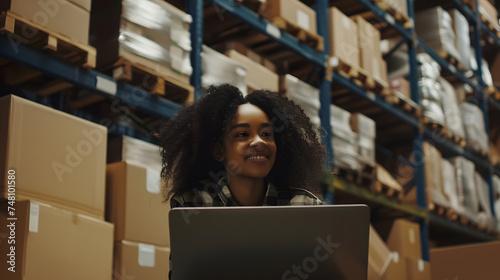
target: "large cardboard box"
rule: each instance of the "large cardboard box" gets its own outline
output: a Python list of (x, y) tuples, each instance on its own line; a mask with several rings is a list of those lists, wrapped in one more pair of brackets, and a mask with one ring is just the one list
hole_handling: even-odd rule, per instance
[(384, 280), (398, 280), (407, 279), (407, 270), (406, 263), (405, 259), (401, 257), (398, 253), (393, 253), (391, 261), (388, 266), (387, 270), (384, 274), (381, 279)]
[(431, 280), (431, 272), (430, 263), (426, 262), (421, 259), (416, 259), (406, 258), (406, 262), (407, 278), (404, 279), (411, 280)]
[(348, 17), (335, 7), (331, 7), (329, 10), (329, 23), (330, 45), (330, 54), (332, 57), (336, 57), (340, 59), (354, 67), (360, 67), (358, 36), (358, 28), (355, 22)]
[(131, 241), (149, 243), (162, 246), (169, 246), (170, 243), (168, 219), (169, 203), (163, 202), (163, 197), (161, 193), (161, 180), (159, 171), (154, 169), (145, 167), (131, 163), (123, 162), (119, 162), (107, 165), (107, 207), (106, 216), (107, 220), (115, 224), (115, 240), (127, 240)]
[[(28, 0), (10, 0), (10, 10), (15, 13), (42, 26), (46, 27), (81, 43), (88, 44), (90, 16), (90, 8), (90, 0), (75, 0), (71, 1), (65, 0), (50, 1)], [(86, 7), (84, 8), (76, 4), (78, 4)]]
[(316, 12), (305, 4), (298, 0), (275, 0), (273, 1), (267, 1), (264, 5), (265, 8), (263, 13), (265, 18), (271, 21), (276, 18), (281, 18), (313, 34), (317, 34), (316, 24)]
[(116, 243), (115, 245), (114, 258), (114, 268), (115, 274), (118, 273), (114, 279), (168, 279), (169, 269), (169, 263), (170, 249), (167, 247), (162, 247), (149, 244), (133, 242), (124, 240)]
[(419, 224), (409, 221), (405, 219), (398, 219), (394, 221), (394, 222), (387, 240), (387, 245), (390, 250), (398, 252), (401, 257), (403, 258), (407, 257), (413, 259), (420, 259), (421, 257), (420, 227)]
[(368, 269), (368, 280), (372, 280), (379, 279), (383, 276), (392, 260), (393, 257), (391, 252), (387, 246), (378, 234), (374, 228), (370, 224), (369, 239), (369, 246)]
[(380, 71), (382, 60), (382, 54), (380, 48), (380, 44), (381, 36), (379, 30), (370, 23), (360, 16), (355, 16), (354, 19), (357, 25), (358, 33), (358, 39), (360, 58), (360, 67), (368, 72), (370, 76), (381, 80), (380, 75)]
[(496, 30), (500, 30), (500, 28), (498, 18), (498, 13), (496, 7), (487, 0), (478, 0), (479, 7), (479, 11), (487, 20), (487, 21), (491, 23)]
[[(16, 242), (8, 242), (6, 238), (0, 242), (0, 278), (14, 280), (46, 279), (59, 280), (76, 279), (80, 280), (95, 279), (111, 279), (112, 275), (113, 245), (113, 225), (109, 223), (76, 213), (59, 209), (49, 205), (31, 201), (17, 201), (14, 206), (16, 220), (7, 220), (15, 216), (7, 215), (7, 202), (0, 203), (0, 218), (2, 222), (0, 228), (0, 236), (15, 236), (11, 239)], [(14, 272), (7, 270), (15, 265)]]
[(106, 153), (107, 131), (105, 127), (13, 95), (0, 98), (0, 171), (0, 190), (4, 199), (9, 194), (6, 185), (6, 175), (9, 170), (14, 170), (16, 174), (16, 199), (33, 199), (102, 219), (104, 218)]
[(435, 268), (431, 270), (432, 275), (432, 279), (449, 279), (472, 280), (478, 279), (485, 280), (497, 280), (500, 274), (500, 266), (497, 264), (500, 259), (500, 241), (488, 242), (466, 245), (438, 248), (431, 249), (430, 254), (431, 267)]
[(264, 66), (256, 62), (244, 55), (240, 53), (235, 50), (228, 50), (225, 54), (232, 59), (247, 69), (247, 85), (249, 89), (248, 92), (251, 92), (252, 90), (265, 89), (277, 92), (279, 89), (279, 76)]

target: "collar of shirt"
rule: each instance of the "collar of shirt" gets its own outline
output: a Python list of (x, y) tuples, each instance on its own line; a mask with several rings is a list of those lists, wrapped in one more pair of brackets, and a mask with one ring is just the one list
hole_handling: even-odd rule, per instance
[[(218, 185), (218, 186), (220, 190), (218, 194), (219, 197), (224, 205), (225, 206), (239, 206), (233, 198), (225, 177), (224, 177), (219, 180)], [(263, 206), (275, 206), (276, 204), (277, 193), (276, 189), (274, 185), (270, 183), (268, 183), (267, 190), (264, 199)]]

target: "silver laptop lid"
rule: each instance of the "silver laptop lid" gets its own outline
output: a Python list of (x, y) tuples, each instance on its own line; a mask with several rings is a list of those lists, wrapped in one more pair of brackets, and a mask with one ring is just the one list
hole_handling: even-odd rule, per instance
[(365, 205), (321, 205), (323, 206), (223, 207), (176, 208), (170, 211), (170, 233), (172, 258), (173, 280), (201, 280), (250, 279), (255, 280), (280, 279), (299, 280), (332, 279), (367, 280), (369, 221), (369, 208)]

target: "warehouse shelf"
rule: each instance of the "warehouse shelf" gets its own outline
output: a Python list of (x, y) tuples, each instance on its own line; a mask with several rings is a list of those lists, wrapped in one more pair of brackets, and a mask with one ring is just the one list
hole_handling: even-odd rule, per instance
[(493, 42), (497, 47), (500, 47), (500, 38), (497, 36), (498, 35), (491, 30), (490, 30), (484, 22), (481, 22), (481, 28), (482, 32), (484, 32)]
[(380, 96), (372, 92), (367, 91), (354, 83), (354, 82), (343, 76), (333, 71), (332, 76), (332, 80), (337, 83), (348, 89), (353, 93), (372, 102), (376, 105), (414, 127), (417, 128), (419, 127), (419, 123), (417, 118), (408, 114), (404, 112), (400, 109), (388, 103)]
[(366, 188), (355, 185), (333, 175), (326, 175), (323, 179), (323, 184), (325, 184), (328, 190), (332, 192), (339, 191), (352, 195), (358, 198), (362, 199), (366, 202), (372, 204), (380, 205), (405, 214), (428, 221), (429, 219), (428, 211), (426, 209), (411, 205), (386, 196), (382, 194), (375, 193)]
[(495, 100), (492, 96), (488, 96), (488, 102), (492, 107), (493, 108), (496, 110), (500, 111), (500, 100)]
[[(357, 1), (361, 3), (366, 7), (374, 14), (388, 24), (395, 30), (404, 38), (410, 42), (414, 41), (413, 40), (413, 34), (407, 29), (402, 25), (397, 22), (393, 16), (387, 13), (379, 7), (372, 1), (368, 0), (359, 0)], [(410, 18), (411, 25), (413, 25), (413, 22)]]
[(211, 0), (215, 5), (224, 10), (237, 17), (242, 21), (285, 46), (294, 51), (308, 60), (313, 62), (319, 66), (324, 67), (326, 60), (324, 53), (313, 50), (312, 48), (302, 43), (291, 35), (281, 30), (276, 26), (241, 4), (233, 0)]
[(467, 84), (473, 88), (475, 92), (479, 92), (480, 90), (478, 85), (466, 77), (462, 72), (458, 70), (456, 66), (449, 62), (445, 59), (440, 56), (434, 50), (428, 46), (421, 40), (419, 38), (418, 43), (418, 45), (422, 50), (428, 54), (439, 64), (442, 69), (447, 71), (454, 75), (456, 77), (462, 82), (466, 84)]
[(76, 86), (111, 98), (115, 98), (127, 104), (132, 108), (136, 108), (148, 113), (159, 116), (171, 118), (182, 107), (177, 104), (150, 94), (146, 92), (128, 85), (120, 83), (109, 77), (98, 72), (74, 65), (68, 63), (50, 56), (38, 50), (22, 44), (16, 45), (15, 49), (6, 35), (0, 35), (0, 56), (15, 62), (42, 72), (54, 78), (63, 80)]
[[(440, 216), (430, 212), (429, 217), (431, 226), (431, 235), (439, 235), (449, 239), (456, 237), (453, 239), (461, 239), (468, 243), (468, 242), (489, 241), (493, 241), (499, 238), (494, 234), (488, 234), (484, 232), (470, 228), (459, 223), (455, 221), (452, 221)], [(452, 244), (456, 244), (457, 240), (451, 240)], [(434, 232), (433, 229), (437, 229)]]

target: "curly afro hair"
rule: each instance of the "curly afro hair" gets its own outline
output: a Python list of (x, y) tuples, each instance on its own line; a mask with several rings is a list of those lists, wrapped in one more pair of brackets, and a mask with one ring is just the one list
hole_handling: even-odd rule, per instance
[(168, 121), (159, 132), (162, 160), (162, 178), (167, 182), (168, 188), (164, 189), (164, 197), (166, 201), (172, 194), (180, 194), (201, 187), (201, 181), (214, 179), (212, 174), (219, 174), (225, 171), (224, 166), (212, 157), (212, 146), (216, 143), (221, 143), (227, 124), (231, 121), (237, 110), (239, 105), (247, 103), (253, 104), (265, 112), (271, 123), (277, 148), (277, 153), (275, 163), (267, 178), (272, 183), (279, 189), (295, 187), (307, 189), (320, 196), (319, 180), (323, 166), (325, 154), (325, 149), (319, 142), (317, 132), (302, 109), (286, 98), (281, 97), (278, 93), (265, 90), (257, 90), (246, 96), (242, 95), (238, 88), (228, 84), (217, 85), (206, 88), (203, 97), (192, 105), (183, 109), (173, 118)]

